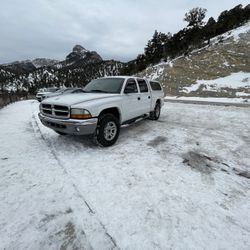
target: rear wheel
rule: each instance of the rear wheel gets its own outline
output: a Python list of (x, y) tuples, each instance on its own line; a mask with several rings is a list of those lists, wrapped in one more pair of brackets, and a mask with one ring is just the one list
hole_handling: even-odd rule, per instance
[(152, 120), (158, 120), (160, 116), (161, 110), (161, 106), (159, 102), (157, 102), (155, 106), (154, 111), (150, 112), (150, 114), (149, 118)]
[(96, 131), (96, 140), (98, 143), (99, 144), (104, 147), (112, 146), (117, 140), (120, 132), (120, 127), (119, 120), (114, 115), (110, 114), (104, 114), (99, 118), (98, 125)]

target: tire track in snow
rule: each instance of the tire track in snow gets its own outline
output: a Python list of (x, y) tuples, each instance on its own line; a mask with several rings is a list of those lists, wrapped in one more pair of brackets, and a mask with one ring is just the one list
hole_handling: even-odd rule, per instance
[(94, 217), (97, 222), (98, 222), (101, 229), (103, 230), (106, 237), (110, 242), (112, 246), (113, 247), (108, 249), (120, 249), (117, 244), (115, 239), (109, 234), (105, 226), (97, 217), (95, 211), (94, 211), (81, 193), (79, 189), (75, 183), (73, 182), (73, 178), (67, 170), (66, 168), (60, 159), (57, 155), (52, 143), (48, 140), (47, 140), (42, 132), (38, 123), (37, 120), (34, 108), (33, 102), (31, 102), (31, 108), (32, 112), (31, 119), (32, 117), (31, 122), (35, 135), (38, 135), (47, 146), (48, 150), (57, 162), (59, 167), (63, 170), (63, 173), (69, 177), (70, 177), (70, 180), (71, 184), (76, 192), (77, 196), (82, 200), (84, 204), (88, 209), (89, 214)]

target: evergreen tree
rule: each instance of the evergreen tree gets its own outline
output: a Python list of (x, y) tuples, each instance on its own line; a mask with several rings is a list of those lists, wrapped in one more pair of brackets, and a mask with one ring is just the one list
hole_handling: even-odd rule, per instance
[(203, 20), (205, 17), (205, 16), (207, 9), (202, 8), (198, 7), (192, 9), (187, 13), (185, 15), (184, 21), (188, 22), (188, 28), (189, 26), (191, 27), (198, 26), (202, 26), (203, 22)]

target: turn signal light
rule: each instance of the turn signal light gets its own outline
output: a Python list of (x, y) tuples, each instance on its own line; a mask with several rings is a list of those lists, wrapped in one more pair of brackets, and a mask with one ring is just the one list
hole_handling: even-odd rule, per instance
[(74, 119), (88, 119), (93, 117), (89, 114), (71, 114), (71, 118)]

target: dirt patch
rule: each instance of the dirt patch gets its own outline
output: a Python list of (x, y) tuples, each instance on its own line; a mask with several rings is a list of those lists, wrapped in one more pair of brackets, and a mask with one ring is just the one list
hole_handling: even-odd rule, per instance
[(147, 143), (148, 146), (154, 147), (159, 145), (167, 141), (167, 138), (163, 136), (158, 136), (156, 137), (152, 140)]
[(183, 163), (186, 165), (187, 165), (193, 169), (194, 169), (202, 173), (203, 174), (211, 174), (214, 170), (213, 166), (213, 162), (212, 158), (206, 155), (198, 153), (199, 152), (189, 151), (184, 157)]
[(49, 221), (53, 220), (58, 217), (64, 215), (69, 214), (73, 212), (71, 208), (69, 208), (64, 212), (59, 212), (56, 214), (46, 214), (45, 216), (41, 221), (41, 222), (46, 223), (51, 222)]
[(250, 172), (248, 171), (242, 171), (238, 169), (234, 168), (233, 169), (234, 173), (241, 177), (243, 177), (249, 179), (250, 179)]
[(64, 241), (62, 245), (60, 246), (60, 250), (73, 249), (81, 249), (78, 246), (74, 245), (74, 241), (75, 241), (77, 237), (76, 238), (76, 233), (75, 226), (72, 222), (68, 222), (65, 226), (65, 228), (57, 233), (57, 235), (63, 236), (63, 241)]
[(250, 179), (250, 172), (244, 171), (242, 172), (237, 173), (239, 176), (244, 177), (248, 179)]

